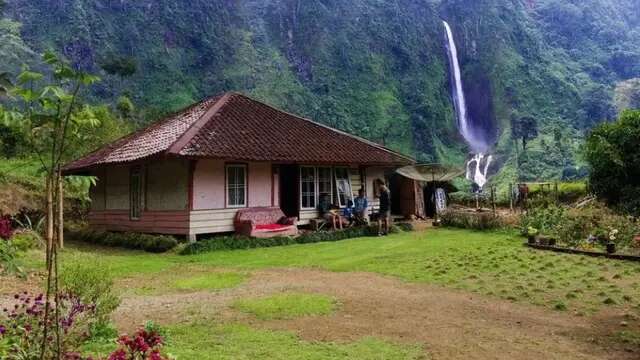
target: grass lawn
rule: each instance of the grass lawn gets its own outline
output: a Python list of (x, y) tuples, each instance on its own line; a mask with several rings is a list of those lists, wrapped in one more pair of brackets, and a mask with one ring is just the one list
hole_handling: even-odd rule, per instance
[(241, 299), (235, 302), (233, 307), (243, 312), (249, 313), (260, 319), (266, 320), (275, 319), (291, 319), (296, 317), (316, 315), (327, 315), (334, 311), (336, 307), (336, 300), (328, 296), (316, 294), (286, 293), (260, 298)]
[[(619, 313), (640, 315), (640, 265), (636, 263), (533, 250), (523, 246), (523, 239), (510, 232), (479, 232), (450, 229), (432, 229), (425, 232), (406, 232), (381, 238), (372, 237), (333, 242), (258, 249), (215, 252), (183, 257), (174, 253), (158, 255), (136, 251), (93, 247), (85, 244), (72, 244), (62, 252), (63, 262), (100, 262), (125, 283), (126, 293), (132, 290), (135, 295), (157, 295), (201, 291), (213, 291), (240, 286), (251, 279), (251, 271), (282, 267), (304, 267), (340, 272), (371, 272), (398, 278), (408, 282), (435, 284), (517, 302), (534, 304), (553, 311), (570, 312), (580, 315), (589, 315), (603, 309), (613, 309)], [(171, 324), (166, 327), (170, 334), (169, 352), (183, 359), (200, 358), (247, 359), (252, 358), (343, 359), (416, 359), (425, 355), (421, 344), (400, 344), (381, 339), (369, 338), (343, 343), (305, 341), (291, 332), (259, 329), (243, 324), (212, 319), (208, 322), (202, 321)], [(258, 297), (247, 296), (233, 302), (230, 308), (251, 314), (259, 321), (274, 319), (289, 319), (300, 316), (322, 316), (332, 313), (338, 304), (331, 296), (298, 293), (294, 291), (281, 295)], [(638, 333), (630, 330), (619, 334), (620, 340), (632, 344), (637, 343)], [(41, 268), (43, 260), (31, 253), (24, 260), (31, 268)], [(89, 349), (103, 353), (113, 348), (113, 344), (92, 344)]]
[[(312, 267), (335, 271), (365, 271), (398, 277), (406, 281), (436, 284), (462, 289), (519, 302), (526, 302), (559, 310), (574, 310), (579, 313), (591, 313), (604, 307), (621, 306), (640, 311), (640, 265), (636, 263), (533, 250), (523, 246), (523, 239), (512, 233), (500, 232), (479, 232), (449, 229), (439, 229), (423, 232), (412, 232), (396, 234), (381, 238), (372, 237), (333, 242), (258, 249), (215, 252), (189, 256), (148, 254), (135, 251), (107, 249), (98, 250), (84, 244), (64, 250), (64, 261), (102, 261), (119, 277), (153, 275), (163, 271), (175, 274), (184, 266), (199, 266), (248, 271), (255, 269), (279, 267)], [(175, 287), (203, 288), (220, 286), (212, 282), (234, 281), (218, 279), (214, 276), (181, 280), (173, 283)], [(31, 266), (39, 266), (41, 261), (32, 261)]]

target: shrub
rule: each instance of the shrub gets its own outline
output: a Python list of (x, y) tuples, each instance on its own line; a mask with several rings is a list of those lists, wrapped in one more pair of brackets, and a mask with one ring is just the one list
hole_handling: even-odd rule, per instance
[[(51, 309), (48, 317), (45, 317), (45, 301), (42, 294), (35, 296), (26, 292), (14, 295), (15, 305), (9, 308), (5, 308), (0, 315), (0, 359), (39, 359), (43, 340), (47, 342), (47, 351), (44, 355), (45, 359), (59, 358), (56, 353), (56, 338), (50, 331), (45, 340), (42, 323), (55, 324), (54, 312), (60, 314), (58, 325), (63, 333), (61, 347), (64, 358), (74, 358), (69, 356), (73, 350), (78, 348), (87, 338), (87, 320), (92, 317), (94, 305), (89, 303), (85, 303), (77, 297), (69, 294), (60, 293), (55, 296), (59, 300), (51, 304)], [(50, 324), (49, 329), (54, 328)]]
[(504, 226), (502, 220), (497, 216), (490, 212), (475, 212), (459, 211), (448, 209), (441, 214), (440, 217), (441, 221), (444, 226), (448, 226), (462, 228), (480, 230), (496, 229)]
[(530, 227), (537, 229), (540, 233), (548, 235), (555, 235), (555, 231), (558, 225), (559, 225), (565, 221), (565, 209), (554, 204), (546, 204), (530, 206), (528, 211), (520, 217), (520, 229), (522, 234), (526, 235)]
[(139, 329), (132, 338), (127, 335), (122, 335), (117, 341), (119, 349), (113, 352), (108, 359), (119, 360), (131, 359), (142, 360), (164, 360), (168, 358), (161, 355), (160, 350), (164, 343), (163, 338), (157, 333), (153, 331), (148, 331), (144, 329)]
[(0, 239), (0, 272), (3, 274), (17, 274), (22, 275), (23, 273), (17, 262), (17, 250), (13, 244), (9, 241), (4, 240)]
[[(287, 245), (337, 241), (346, 239), (376, 235), (378, 231), (377, 226), (372, 225), (360, 227), (351, 227), (343, 230), (331, 231), (319, 231), (306, 233), (296, 237), (251, 238), (251, 237), (231, 235), (227, 236), (219, 236), (201, 240), (195, 243), (187, 245), (180, 253), (182, 255), (187, 255), (224, 250), (245, 249), (264, 247), (283, 246)], [(395, 225), (391, 227), (390, 232), (395, 233), (400, 232), (401, 228), (407, 231), (414, 230), (410, 224), (403, 225)]]
[(108, 232), (96, 230), (86, 230), (70, 231), (67, 236), (71, 239), (84, 242), (114, 247), (121, 247), (142, 250), (149, 252), (158, 253), (165, 252), (172, 249), (177, 246), (178, 242), (173, 236), (165, 235), (158, 235), (135, 233), (126, 233)]
[(100, 333), (109, 328), (109, 316), (120, 305), (120, 299), (113, 289), (113, 278), (102, 264), (84, 263), (74, 263), (63, 267), (60, 278), (61, 285), (65, 292), (76, 296), (85, 303), (90, 303), (95, 306), (94, 315), (90, 324), (90, 332), (92, 337), (102, 337)]
[(633, 246), (633, 240), (634, 236), (640, 233), (640, 227), (633, 219), (623, 215), (618, 214), (602, 205), (598, 204), (584, 208), (568, 210), (561, 223), (556, 226), (556, 232), (560, 241), (564, 244), (573, 247), (580, 247), (584, 245), (591, 234), (603, 244), (610, 240), (610, 233), (614, 230), (618, 230), (615, 241), (619, 249), (625, 249)]
[(39, 248), (43, 246), (43, 240), (41, 236), (37, 232), (29, 230), (19, 231), (14, 233), (10, 240), (17, 250), (24, 251), (35, 248)]
[(10, 218), (8, 217), (3, 217), (1, 218), (0, 219), (0, 239), (8, 240), (12, 235), (13, 234), (13, 230)]

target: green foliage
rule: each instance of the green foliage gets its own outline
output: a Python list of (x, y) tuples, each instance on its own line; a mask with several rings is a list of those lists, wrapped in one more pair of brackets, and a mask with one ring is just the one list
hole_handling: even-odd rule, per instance
[(640, 187), (637, 180), (640, 176), (640, 159), (637, 155), (640, 144), (640, 111), (624, 111), (617, 122), (603, 124), (594, 129), (588, 137), (585, 146), (585, 157), (591, 167), (590, 186), (594, 193), (612, 205), (618, 205), (627, 212), (638, 215), (640, 214)]
[(0, 239), (0, 274), (22, 274), (22, 270), (18, 262), (18, 250), (11, 241)]
[(566, 211), (564, 207), (553, 204), (548, 204), (548, 203), (542, 206), (532, 206), (530, 205), (525, 214), (521, 215), (520, 226), (520, 230), (523, 235), (527, 235), (530, 228), (535, 228), (540, 233), (547, 235), (555, 235), (556, 233), (557, 227), (565, 222), (565, 215)]
[(137, 69), (137, 63), (134, 57), (118, 56), (111, 56), (106, 59), (100, 64), (101, 68), (111, 75), (116, 75), (123, 78), (125, 77), (129, 77), (136, 73)]
[(449, 209), (445, 211), (440, 215), (440, 219), (443, 225), (446, 226), (468, 229), (482, 230), (497, 229), (504, 227), (504, 224), (499, 217), (490, 212), (480, 212), (458, 211)]
[[(373, 236), (377, 234), (377, 226), (368, 226), (366, 227), (353, 227), (342, 230), (332, 231), (326, 231), (308, 232), (296, 237), (284, 237), (256, 238), (241, 236), (218, 236), (211, 238), (201, 240), (195, 243), (191, 243), (181, 250), (180, 254), (185, 255), (189, 255), (207, 252), (226, 250), (241, 249), (281, 246), (322, 242), (331, 242), (360, 237)], [(413, 227), (407, 224), (403, 224), (399, 226), (395, 225), (391, 227), (391, 233), (396, 233), (400, 231), (412, 231)]]
[(10, 240), (15, 248), (19, 251), (25, 251), (31, 249), (37, 248), (41, 248), (44, 246), (44, 242), (40, 234), (34, 231), (30, 230), (25, 230), (14, 233)]
[(102, 245), (106, 246), (119, 247), (142, 250), (149, 252), (160, 253), (168, 251), (177, 246), (178, 242), (173, 236), (165, 235), (157, 235), (134, 233), (123, 233), (109, 232), (81, 229), (83, 230), (69, 231), (67, 235), (68, 239)]
[(120, 296), (115, 292), (114, 285), (114, 278), (110, 273), (107, 265), (103, 263), (75, 262), (64, 266), (61, 272), (60, 281), (62, 289), (67, 293), (75, 295), (85, 303), (95, 305), (95, 309), (89, 325), (92, 338), (104, 338), (112, 333), (110, 323), (110, 316), (120, 304)]

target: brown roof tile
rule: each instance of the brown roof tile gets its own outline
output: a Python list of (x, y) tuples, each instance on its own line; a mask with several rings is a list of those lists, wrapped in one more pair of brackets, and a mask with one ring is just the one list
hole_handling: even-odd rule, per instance
[(150, 126), (125, 137), (65, 166), (65, 172), (70, 173), (101, 164), (129, 162), (161, 153), (192, 157), (202, 157), (252, 161), (267, 161), (377, 165), (400, 165), (412, 163), (413, 159), (371, 142), (282, 111), (238, 93), (228, 93), (221, 96), (212, 97), (189, 107)]

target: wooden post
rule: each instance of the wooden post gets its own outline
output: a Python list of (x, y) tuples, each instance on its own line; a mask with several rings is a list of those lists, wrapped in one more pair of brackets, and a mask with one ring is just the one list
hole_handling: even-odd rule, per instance
[(58, 195), (57, 193), (58, 201), (58, 245), (60, 248), (64, 248), (64, 201), (63, 178), (59, 172), (58, 174)]
[(556, 204), (559, 203), (559, 194), (558, 183), (556, 180), (554, 183), (555, 198)]
[(496, 214), (495, 194), (496, 190), (495, 186), (491, 186), (491, 199), (493, 215), (495, 216)]
[(510, 183), (509, 186), (509, 194), (510, 206), (510, 210), (512, 213), (514, 209), (513, 188), (513, 184)]
[(48, 266), (50, 259), (50, 253), (52, 248), (53, 242), (54, 222), (53, 199), (53, 177), (49, 173), (46, 178), (46, 231), (45, 235), (46, 239), (46, 262)]

